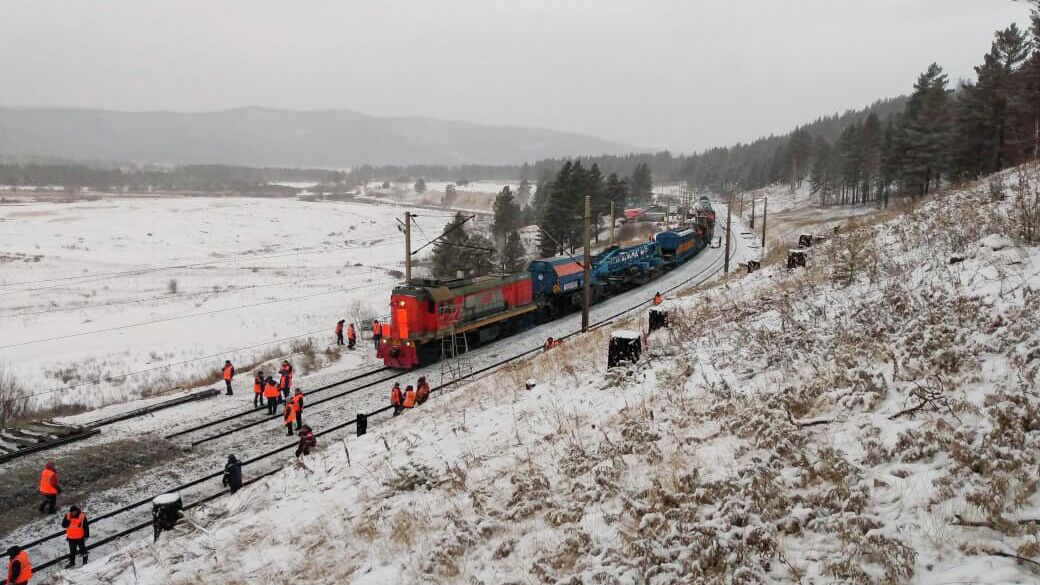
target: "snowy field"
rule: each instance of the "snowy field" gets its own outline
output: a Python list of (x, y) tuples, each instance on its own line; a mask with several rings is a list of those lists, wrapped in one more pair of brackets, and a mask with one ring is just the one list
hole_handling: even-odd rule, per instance
[[(667, 302), (671, 328), (651, 334), (639, 369), (608, 372), (605, 367), (606, 329), (452, 393), (345, 443), (324, 446), (315, 457), (199, 510), (157, 546), (139, 536), (123, 550), (50, 579), (53, 583), (197, 583), (217, 574), (229, 583), (290, 582), (374, 584), (393, 583), (679, 583), (1036, 584), (1039, 547), (1035, 525), (1040, 507), (1037, 380), (1040, 375), (1040, 248), (1021, 242), (1013, 206), (1020, 193), (995, 201), (982, 184), (926, 200), (903, 216), (850, 229), (813, 249), (809, 267), (790, 272), (776, 265)], [(616, 328), (643, 328), (646, 313)], [(533, 390), (522, 389), (528, 379), (539, 381)], [(1032, 193), (1040, 193), (1034, 168)]]
[[(69, 203), (27, 202), (0, 205), (0, 359), (34, 395), (35, 407), (74, 405), (93, 407), (212, 380), (225, 359), (232, 359), (244, 381), (252, 365), (289, 355), (305, 371), (338, 359), (332, 332), (336, 320), (381, 316), (403, 262), (403, 239), (394, 222), (407, 208), (335, 202), (306, 202), (289, 199), (243, 198), (141, 198), (107, 197), (101, 200)], [(423, 230), (432, 237), (448, 220), (448, 212), (416, 210)]]

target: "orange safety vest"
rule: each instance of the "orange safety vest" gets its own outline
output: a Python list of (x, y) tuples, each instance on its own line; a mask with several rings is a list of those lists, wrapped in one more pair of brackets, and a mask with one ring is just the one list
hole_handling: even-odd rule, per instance
[(660, 294), (654, 296), (653, 301), (653, 305), (658, 305), (662, 304), (662, 298)]
[(83, 525), (85, 516), (82, 512), (75, 518), (69, 514), (65, 514), (68, 521), (68, 525), (66, 529), (66, 538), (69, 540), (80, 540), (84, 538), (84, 532)]
[(258, 377), (257, 376), (254, 380), (253, 392), (256, 394), (260, 394), (263, 389), (263, 379)]
[(233, 366), (229, 364), (224, 366), (223, 371), (223, 380), (231, 380), (232, 376)]
[(377, 321), (373, 322), (373, 335), (376, 336), (380, 336), (381, 332), (381, 328), (379, 323)]
[(343, 325), (341, 323), (337, 323), (335, 327), (335, 332), (338, 334), (342, 333), (343, 329)]
[(47, 495), (58, 495), (58, 490), (54, 486), (56, 478), (56, 474), (53, 470), (45, 468), (40, 475), (39, 488), (40, 493)]
[[(9, 560), (7, 576), (7, 582), (19, 585), (29, 582), (32, 575), (32, 571), (26, 551), (21, 551), (16, 555), (14, 559)], [(21, 567), (18, 575), (12, 575), (13, 561), (18, 561)]]
[(429, 396), (430, 390), (430, 386), (425, 382), (419, 385), (416, 391), (417, 397)]
[(403, 406), (406, 408), (412, 408), (415, 406), (416, 398), (416, 394), (414, 390), (407, 390), (404, 394)]
[(350, 339), (356, 339), (356, 333), (353, 324), (352, 324), (348, 327), (347, 332), (347, 337)]
[(277, 398), (279, 395), (279, 390), (277, 385), (273, 383), (265, 384), (265, 385), (263, 394), (265, 398)]
[(398, 386), (394, 386), (391, 390), (390, 398), (390, 402), (392, 406), (397, 406), (401, 405), (401, 390)]
[(297, 418), (297, 411), (298, 409), (297, 404), (289, 400), (286, 404), (283, 420), (286, 425), (296, 422)]
[(295, 394), (289, 399), (296, 407), (299, 411), (301, 408), (301, 404), (303, 400), (304, 394)]

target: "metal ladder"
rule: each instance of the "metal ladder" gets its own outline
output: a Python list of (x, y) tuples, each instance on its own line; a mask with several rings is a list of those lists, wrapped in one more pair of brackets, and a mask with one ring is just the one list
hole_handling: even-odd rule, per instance
[(442, 305), (438, 312), (442, 324), (448, 326), (448, 334), (441, 338), (440, 384), (446, 388), (458, 385), (463, 377), (472, 374), (473, 370), (472, 365), (466, 356), (469, 350), (466, 334), (456, 332), (456, 320), (451, 316), (456, 314), (454, 305)]

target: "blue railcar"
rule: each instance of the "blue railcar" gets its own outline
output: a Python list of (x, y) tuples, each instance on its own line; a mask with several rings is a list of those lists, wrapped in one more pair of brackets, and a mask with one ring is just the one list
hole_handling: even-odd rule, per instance
[(528, 271), (531, 275), (533, 296), (550, 297), (581, 290), (583, 286), (583, 269), (580, 263), (570, 256), (560, 256), (555, 258), (535, 260), (529, 263)]
[(647, 242), (623, 248), (616, 246), (612, 246), (593, 258), (592, 267), (593, 281), (605, 284), (628, 284), (634, 282), (641, 282), (649, 279), (663, 262), (658, 250), (657, 242)]
[(660, 249), (660, 254), (663, 259), (674, 264), (681, 264), (699, 252), (702, 246), (694, 229), (683, 229), (666, 231), (657, 234), (656, 239)]

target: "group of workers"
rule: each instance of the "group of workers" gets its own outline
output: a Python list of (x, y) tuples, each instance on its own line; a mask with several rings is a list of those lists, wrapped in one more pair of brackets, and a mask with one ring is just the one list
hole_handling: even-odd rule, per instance
[[(357, 332), (353, 323), (347, 324), (345, 319), (341, 319), (336, 323), (334, 331), (336, 336), (336, 340), (337, 346), (347, 345), (347, 349), (354, 349), (357, 342)], [(373, 319), (372, 326), (372, 334), (375, 347), (378, 349), (383, 333), (384, 325), (380, 323), (378, 319)], [(344, 342), (344, 331), (346, 338), (346, 342)]]
[(415, 386), (409, 385), (402, 391), (399, 382), (395, 382), (390, 393), (390, 403), (393, 408), (393, 416), (399, 416), (404, 410), (413, 408), (424, 403), (428, 400), (430, 393), (430, 387), (425, 376), (420, 376)]

